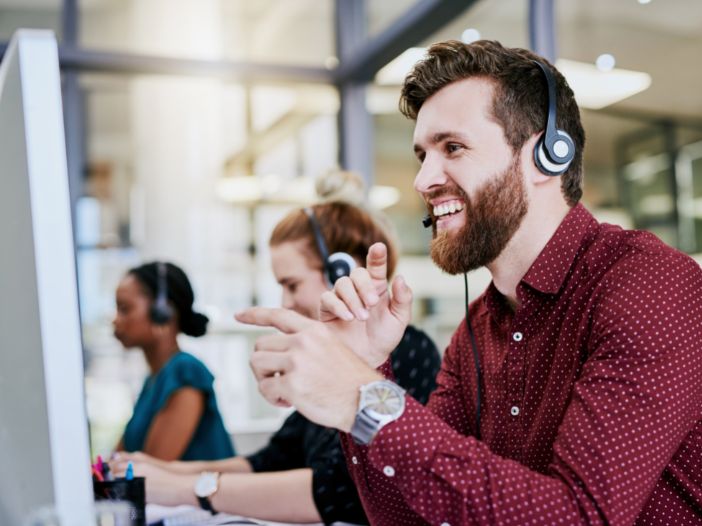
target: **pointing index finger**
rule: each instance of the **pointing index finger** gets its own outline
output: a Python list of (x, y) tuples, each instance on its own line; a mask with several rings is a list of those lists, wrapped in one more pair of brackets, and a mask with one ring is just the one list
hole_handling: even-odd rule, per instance
[(235, 317), (239, 322), (252, 325), (275, 328), (286, 334), (296, 333), (302, 331), (314, 321), (288, 309), (256, 307), (252, 307), (235, 314)]

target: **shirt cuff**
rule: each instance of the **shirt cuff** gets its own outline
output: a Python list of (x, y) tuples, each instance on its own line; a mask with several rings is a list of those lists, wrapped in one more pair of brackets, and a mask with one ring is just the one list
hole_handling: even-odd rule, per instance
[(392, 367), (392, 362), (390, 357), (382, 364), (376, 370), (380, 373), (387, 379), (392, 381), (396, 380), (394, 374)]
[(420, 490), (423, 477), (431, 473), (442, 477), (447, 474), (442, 464), (447, 457), (470, 455), (468, 450), (479, 443), (472, 440), (466, 449), (466, 437), (458, 433), (441, 419), (411, 397), (406, 395), (405, 400), (405, 411), (399, 419), (384, 426), (374, 438), (365, 451), (356, 451), (365, 455), (369, 464), (400, 487), (404, 488), (403, 493), (412, 494)]
[(257, 453), (252, 454), (252, 455), (243, 457), (249, 462), (253, 473), (265, 471), (265, 462), (264, 455)]
[[(353, 465), (358, 465), (360, 458), (366, 459), (368, 447), (356, 443), (353, 439), (350, 433), (340, 431), (340, 435), (345, 452), (350, 461), (354, 457)], [(391, 381), (395, 381), (391, 358), (390, 357), (375, 370), (380, 373), (387, 379)]]

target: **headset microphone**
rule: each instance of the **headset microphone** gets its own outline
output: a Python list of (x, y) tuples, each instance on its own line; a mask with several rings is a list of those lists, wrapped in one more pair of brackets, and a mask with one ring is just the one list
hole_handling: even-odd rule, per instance
[(428, 228), (432, 226), (433, 222), (433, 221), (430, 215), (428, 214), (422, 219), (422, 223), (424, 227), (424, 228)]

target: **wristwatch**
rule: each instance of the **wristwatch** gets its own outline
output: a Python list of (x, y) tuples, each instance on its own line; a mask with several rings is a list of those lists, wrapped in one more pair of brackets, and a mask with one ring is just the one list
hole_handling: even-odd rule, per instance
[(210, 498), (216, 493), (219, 488), (219, 481), (220, 473), (204, 471), (200, 475), (196, 481), (194, 487), (194, 492), (201, 507), (206, 510), (211, 512), (213, 515), (217, 513), (211, 503)]
[(353, 439), (357, 444), (368, 445), (379, 431), (384, 426), (400, 417), (404, 411), (405, 405), (405, 390), (398, 385), (387, 380), (378, 380), (365, 385), (361, 386), (359, 404), (355, 419), (350, 433)]

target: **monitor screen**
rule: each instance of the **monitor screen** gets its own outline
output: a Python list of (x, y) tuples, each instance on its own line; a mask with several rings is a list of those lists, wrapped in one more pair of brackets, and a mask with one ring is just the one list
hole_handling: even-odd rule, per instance
[(84, 392), (82, 355), (65, 147), (57, 46), (53, 32), (21, 29), (14, 36), (4, 55), (0, 69), (0, 151), (2, 182), (0, 197), (0, 462), (3, 474), (0, 478), (0, 524), (22, 524), (29, 514), (40, 508), (48, 507), (56, 510), (62, 524), (90, 524), (93, 502), (89, 466), (90, 462)]

